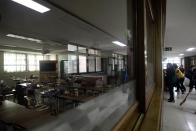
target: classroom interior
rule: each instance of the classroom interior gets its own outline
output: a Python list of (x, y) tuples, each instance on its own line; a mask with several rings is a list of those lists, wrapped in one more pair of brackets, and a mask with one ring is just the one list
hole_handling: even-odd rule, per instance
[[(99, 21), (100, 25), (114, 34), (109, 33), (96, 26), (90, 24), (79, 17), (75, 17), (74, 15), (59, 7), (60, 1), (58, 6), (49, 2), (39, 1), (35, 1), (45, 6), (45, 11), (41, 12), (24, 6), (25, 3), (20, 3), (16, 0), (2, 0), (0, 4), (1, 19), (0, 24), (0, 94), (1, 101), (0, 114), (1, 129), (7, 131), (8, 129), (21, 131), (28, 130), (48, 124), (63, 115), (68, 119), (65, 122), (74, 122), (70, 117), (76, 118), (79, 117), (77, 113), (90, 115), (93, 120), (96, 114), (97, 119), (103, 119), (103, 121), (98, 121), (92, 120), (92, 122), (98, 126), (90, 128), (85, 124), (83, 125), (87, 130), (99, 128), (111, 129), (123, 114), (135, 100), (135, 85), (134, 60), (133, 56), (134, 52), (133, 48), (132, 30), (128, 31), (130, 40), (129, 45), (124, 32), (127, 30), (126, 11), (126, 2), (116, 2), (115, 5), (120, 4), (116, 12), (118, 16), (110, 20), (118, 20), (111, 25), (101, 25), (103, 22)], [(78, 108), (83, 108), (78, 112), (73, 115), (73, 110), (78, 110)], [(110, 125), (100, 126), (104, 122), (110, 122)], [(96, 113), (98, 107), (104, 111)], [(81, 123), (77, 121), (77, 126)], [(116, 19), (120, 16), (121, 20)], [(114, 117), (113, 121), (109, 120)], [(77, 130), (80, 128), (73, 127)], [(118, 108), (118, 112), (114, 111)], [(130, 59), (128, 63), (127, 59)]]

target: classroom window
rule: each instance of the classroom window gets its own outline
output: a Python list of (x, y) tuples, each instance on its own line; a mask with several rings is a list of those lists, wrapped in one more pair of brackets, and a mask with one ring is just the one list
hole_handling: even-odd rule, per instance
[(93, 56), (89, 56), (88, 58), (88, 62), (89, 72), (95, 72), (95, 57)]
[(79, 73), (82, 73), (87, 72), (86, 68), (87, 70), (86, 66), (87, 68), (86, 60), (86, 56), (80, 55), (79, 56)]
[(26, 70), (26, 58), (25, 54), (13, 53), (4, 53), (4, 71), (9, 72), (21, 72)]
[(67, 64), (68, 68), (67, 66), (68, 72), (69, 73), (77, 73), (77, 56), (73, 54), (68, 54), (68, 66)]
[(96, 57), (96, 71), (101, 71), (101, 57)]
[(29, 54), (27, 58), (28, 60), (28, 71), (39, 71), (39, 64), (40, 60), (43, 60), (43, 56), (41, 55), (37, 55)]
[(78, 52), (81, 53), (86, 53), (86, 48), (84, 47), (78, 47)]
[(95, 54), (95, 50), (93, 49), (88, 49), (88, 54)]
[(68, 44), (68, 51), (77, 51), (77, 46), (74, 45)]
[(123, 59), (119, 59), (119, 70), (122, 70), (124, 68), (124, 64), (123, 61), (124, 63)]

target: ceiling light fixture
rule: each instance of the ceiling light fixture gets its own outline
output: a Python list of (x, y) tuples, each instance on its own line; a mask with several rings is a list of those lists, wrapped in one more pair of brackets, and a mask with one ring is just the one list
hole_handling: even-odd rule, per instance
[(41, 12), (39, 13), (44, 13), (50, 10), (50, 9), (32, 0), (11, 0), (13, 1), (27, 7), (36, 11)]
[(184, 56), (184, 54), (179, 54), (180, 56)]
[(15, 38), (19, 39), (26, 40), (39, 43), (43, 43), (42, 42), (41, 40), (28, 37), (21, 36), (12, 34), (8, 34), (5, 36)]
[(112, 43), (122, 47), (125, 47), (126, 45), (118, 41), (113, 41)]
[(192, 47), (185, 50), (188, 51), (189, 51), (189, 52), (194, 50), (196, 49)]
[(14, 48), (18, 46), (10, 45), (4, 45), (2, 46), (10, 47), (14, 47)]

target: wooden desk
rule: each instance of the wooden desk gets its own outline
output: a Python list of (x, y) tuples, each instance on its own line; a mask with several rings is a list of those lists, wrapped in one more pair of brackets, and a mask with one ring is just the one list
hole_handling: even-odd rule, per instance
[(30, 129), (35, 127), (38, 126), (45, 124), (45, 123), (50, 121), (54, 118), (51, 116), (50, 116), (48, 112), (41, 112), (30, 110), (18, 104), (17, 104), (6, 100), (2, 102), (2, 105), (0, 105), (0, 121), (4, 121), (2, 122), (9, 124), (13, 124), (18, 125), (26, 129)]

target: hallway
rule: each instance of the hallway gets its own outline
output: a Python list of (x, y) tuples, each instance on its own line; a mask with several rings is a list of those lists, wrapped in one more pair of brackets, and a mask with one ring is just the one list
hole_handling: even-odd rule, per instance
[[(188, 96), (187, 101), (181, 106), (179, 106), (179, 104), (185, 96), (185, 93), (183, 96), (180, 92), (179, 94), (175, 93), (175, 103), (169, 103), (167, 102), (168, 94), (165, 93), (163, 107), (163, 131), (196, 131), (196, 114), (193, 113), (196, 111), (196, 92), (194, 89), (190, 96)], [(188, 91), (188, 88), (187, 89)]]

